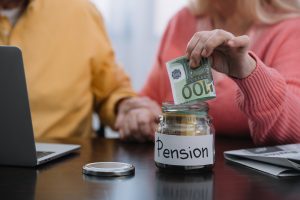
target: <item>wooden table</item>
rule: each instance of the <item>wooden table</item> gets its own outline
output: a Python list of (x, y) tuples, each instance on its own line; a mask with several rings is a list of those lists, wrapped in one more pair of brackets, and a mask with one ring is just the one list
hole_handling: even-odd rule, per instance
[[(145, 144), (125, 143), (115, 140), (97, 138), (85, 140), (73, 139), (51, 141), (49, 142), (71, 143), (82, 144), (80, 152), (74, 154), (36, 168), (24, 168), (0, 167), (0, 199), (6, 200), (7, 199), (67, 200), (87, 199), (108, 200), (160, 200), (203, 199), (207, 200), (216, 199), (228, 200), (242, 199), (249, 200), (258, 199), (274, 200), (285, 199), (300, 199), (300, 178), (278, 179), (241, 166), (225, 162), (222, 154), (226, 150), (254, 147), (250, 140), (218, 138), (216, 140), (216, 165), (211, 173), (186, 175), (182, 174), (169, 174), (161, 173), (155, 166), (153, 159), (153, 144), (149, 143)], [(91, 177), (83, 175), (81, 171), (84, 164), (98, 161), (119, 161), (134, 164), (136, 168), (136, 174), (130, 177), (116, 178), (101, 178)]]

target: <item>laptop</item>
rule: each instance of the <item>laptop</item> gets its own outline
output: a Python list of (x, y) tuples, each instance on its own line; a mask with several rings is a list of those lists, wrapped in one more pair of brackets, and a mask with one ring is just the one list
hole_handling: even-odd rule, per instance
[(28, 97), (23, 63), (21, 50), (16, 47), (8, 46), (0, 46), (0, 165), (23, 166), (36, 166), (67, 154), (79, 149), (81, 145), (52, 144), (35, 143)]

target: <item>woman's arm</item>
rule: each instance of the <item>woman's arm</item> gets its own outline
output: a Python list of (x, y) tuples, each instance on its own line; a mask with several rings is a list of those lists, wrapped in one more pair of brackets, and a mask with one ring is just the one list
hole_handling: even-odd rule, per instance
[[(202, 44), (199, 36), (194, 36), (188, 46), (187, 52), (191, 59), (191, 64), (193, 67), (201, 56), (207, 57), (212, 55), (215, 69), (232, 77), (238, 85), (240, 89), (238, 93), (238, 105), (248, 118), (252, 137), (255, 143), (259, 144), (292, 143), (300, 141), (300, 63), (300, 32), (299, 28), (290, 28), (290, 31), (286, 31), (282, 33), (287, 37), (278, 37), (278, 39), (273, 41), (278, 43), (277, 48), (272, 50), (273, 58), (269, 67), (265, 64), (253, 53), (248, 53), (249, 40), (246, 36), (236, 37), (229, 33), (221, 31), (217, 34), (211, 31), (209, 35), (201, 33), (207, 38), (202, 38)], [(290, 27), (283, 27), (287, 29)]]

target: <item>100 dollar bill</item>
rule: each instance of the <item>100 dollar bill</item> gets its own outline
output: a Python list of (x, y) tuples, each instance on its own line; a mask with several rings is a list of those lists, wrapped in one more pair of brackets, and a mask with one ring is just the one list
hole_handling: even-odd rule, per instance
[(188, 102), (196, 100), (200, 100), (204, 101), (210, 99), (215, 98), (216, 94), (212, 76), (211, 69), (211, 64), (210, 60), (206, 58), (202, 58), (200, 63), (198, 67), (194, 69), (190, 68), (187, 57), (180, 57), (170, 61), (166, 63), (167, 67), (168, 75), (170, 80), (174, 101), (175, 104), (179, 104)]

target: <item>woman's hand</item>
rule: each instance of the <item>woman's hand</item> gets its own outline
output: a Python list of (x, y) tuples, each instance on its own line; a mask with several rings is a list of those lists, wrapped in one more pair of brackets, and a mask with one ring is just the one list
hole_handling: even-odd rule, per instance
[(249, 42), (249, 37), (245, 35), (236, 37), (231, 33), (221, 30), (217, 29), (212, 31), (205, 31), (197, 32), (192, 38), (188, 44), (186, 52), (187, 56), (190, 61), (189, 65), (193, 68), (197, 67), (202, 57), (212, 57), (213, 67), (216, 71), (226, 74), (229, 76), (242, 79), (250, 75), (254, 70), (256, 66), (256, 61), (248, 54)]
[(116, 122), (115, 127), (120, 133), (120, 138), (124, 140), (134, 140), (142, 142), (149, 140), (154, 140), (154, 135), (158, 122), (158, 118), (161, 113), (161, 108), (157, 103), (146, 97), (135, 97), (133, 98), (125, 99), (120, 103), (119, 108), (118, 114)]

